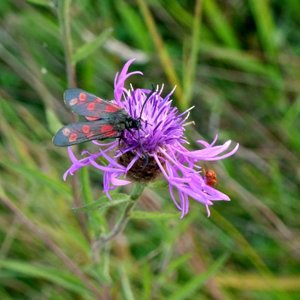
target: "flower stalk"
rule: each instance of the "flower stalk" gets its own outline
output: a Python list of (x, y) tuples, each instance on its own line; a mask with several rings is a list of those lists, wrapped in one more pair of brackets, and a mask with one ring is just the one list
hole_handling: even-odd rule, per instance
[(130, 214), (144, 190), (145, 186), (145, 184), (139, 183), (134, 183), (132, 191), (130, 195), (129, 201), (126, 206), (123, 213), (118, 222), (108, 234), (101, 237), (98, 240), (94, 241), (92, 248), (94, 260), (99, 262), (99, 250), (103, 247), (110, 241), (113, 239), (120, 233), (124, 230), (130, 218)]

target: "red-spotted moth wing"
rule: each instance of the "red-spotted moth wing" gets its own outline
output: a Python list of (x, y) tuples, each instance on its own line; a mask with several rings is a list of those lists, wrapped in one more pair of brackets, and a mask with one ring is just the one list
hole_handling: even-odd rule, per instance
[(84, 142), (97, 139), (100, 140), (108, 138), (115, 138), (120, 137), (122, 129), (118, 124), (111, 124), (107, 123), (107, 120), (98, 120), (91, 122), (82, 122), (72, 123), (61, 128), (56, 134), (53, 139), (53, 143), (54, 145), (63, 147), (81, 143)]
[(108, 138), (120, 138), (125, 130), (137, 129), (141, 128), (140, 119), (134, 119), (121, 107), (108, 101), (104, 100), (81, 89), (76, 88), (66, 90), (64, 94), (64, 100), (66, 105), (74, 112), (85, 117), (89, 122), (82, 122), (72, 123), (61, 128), (56, 134), (53, 139), (53, 143), (57, 146), (68, 146), (81, 143), (92, 140), (102, 140)]
[(100, 98), (81, 89), (75, 88), (71, 89), (67, 89), (64, 94), (64, 98), (65, 104), (75, 113), (87, 117), (91, 117), (95, 119), (100, 119), (109, 118), (111, 113), (115, 113), (119, 111), (124, 110), (121, 107), (108, 101), (106, 101)]

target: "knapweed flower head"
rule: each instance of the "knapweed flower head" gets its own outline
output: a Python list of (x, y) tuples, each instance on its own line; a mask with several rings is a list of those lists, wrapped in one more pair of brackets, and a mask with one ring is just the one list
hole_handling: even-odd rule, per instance
[[(172, 104), (171, 98), (174, 90), (163, 96), (163, 85), (153, 90), (136, 88), (125, 89), (125, 82), (131, 75), (143, 73), (137, 71), (129, 73), (128, 70), (133, 60), (129, 60), (124, 66), (121, 72), (116, 74), (114, 85), (114, 98), (112, 102), (123, 108), (133, 119), (140, 120), (141, 126), (138, 130), (124, 130), (121, 137), (111, 142), (104, 142), (92, 141), (99, 149), (94, 153), (83, 151), (82, 158), (77, 159), (69, 146), (68, 151), (72, 164), (63, 176), (65, 180), (68, 174), (72, 175), (81, 168), (88, 166), (92, 166), (104, 172), (103, 181), (103, 190), (110, 199), (109, 192), (117, 187), (129, 184), (133, 181), (149, 182), (162, 174), (168, 182), (170, 195), (177, 209), (181, 211), (181, 218), (189, 212), (189, 201), (193, 199), (206, 206), (207, 212), (214, 201), (223, 200), (230, 200), (228, 196), (216, 189), (208, 183), (200, 166), (206, 161), (222, 160), (234, 154), (238, 148), (238, 144), (230, 151), (231, 140), (221, 145), (216, 145), (217, 135), (211, 144), (201, 140), (196, 141), (202, 149), (191, 151), (184, 146), (188, 143), (184, 134), (184, 126), (189, 115), (190, 109), (181, 113)], [(105, 165), (99, 163), (98, 158), (106, 161)]]

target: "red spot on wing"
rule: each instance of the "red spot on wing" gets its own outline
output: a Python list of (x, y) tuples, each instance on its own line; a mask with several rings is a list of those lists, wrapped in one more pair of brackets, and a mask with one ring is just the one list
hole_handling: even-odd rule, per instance
[(109, 112), (113, 113), (111, 112), (116, 112), (120, 110), (121, 108), (116, 105), (112, 104), (110, 104), (105, 107), (105, 112)]
[(101, 131), (99, 132), (103, 134), (107, 133), (111, 131), (115, 131), (113, 126), (108, 124), (109, 125), (105, 125), (101, 126), (99, 131)]
[(71, 133), (69, 137), (69, 142), (73, 142), (77, 140), (77, 134), (75, 133)]
[(82, 131), (84, 134), (88, 134), (90, 131), (90, 126), (88, 125), (83, 125), (82, 127)]
[(116, 137), (117, 136), (117, 132), (115, 131), (114, 131), (107, 133), (106, 136), (109, 137)]
[(87, 94), (85, 93), (80, 93), (79, 96), (79, 100), (82, 102), (86, 101), (87, 97)]
[(92, 111), (95, 109), (95, 103), (92, 102), (87, 105), (87, 110)]
[(112, 125), (106, 124), (108, 125), (104, 125), (99, 128), (99, 132), (105, 136), (106, 137), (114, 137), (118, 135), (117, 131), (116, 131)]
[(98, 103), (100, 103), (104, 101), (98, 97), (97, 98), (96, 97), (94, 101)]

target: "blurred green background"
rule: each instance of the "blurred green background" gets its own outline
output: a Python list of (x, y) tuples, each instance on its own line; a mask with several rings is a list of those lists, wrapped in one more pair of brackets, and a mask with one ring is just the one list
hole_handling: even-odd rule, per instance
[[(300, 206), (299, 201), (300, 163), (300, 0), (225, 0), (172, 1), (162, 0), (104, 0), (100, 1), (2, 0), (0, 4), (0, 93), (1, 107), (0, 130), (0, 299), (281, 299), (300, 299)], [(182, 110), (195, 105), (190, 118), (196, 125), (186, 131), (192, 147), (196, 145), (192, 141), (202, 137), (210, 141), (218, 131), (221, 142), (231, 139), (241, 144), (238, 153), (227, 160), (209, 165), (218, 173), (218, 188), (229, 195), (233, 201), (215, 204), (211, 217), (207, 218), (204, 207), (193, 201), (190, 214), (181, 221), (168, 194), (168, 188), (163, 180), (152, 184), (145, 190), (125, 231), (101, 251), (99, 263), (92, 262), (91, 242), (115, 223), (124, 206), (104, 207), (84, 213), (72, 208), (98, 200), (103, 204), (108, 202), (102, 193), (102, 174), (92, 169), (82, 170), (75, 179), (61, 180), (70, 163), (65, 149), (52, 146), (52, 136), (61, 125), (71, 121), (71, 113), (65, 109), (62, 98), (63, 92), (69, 85), (75, 85), (108, 99), (113, 98), (113, 78), (127, 60), (134, 57), (136, 61), (130, 70), (142, 70), (145, 75), (130, 78), (135, 87), (151, 88), (151, 84), (165, 84), (165, 94), (177, 85), (174, 103)]]

